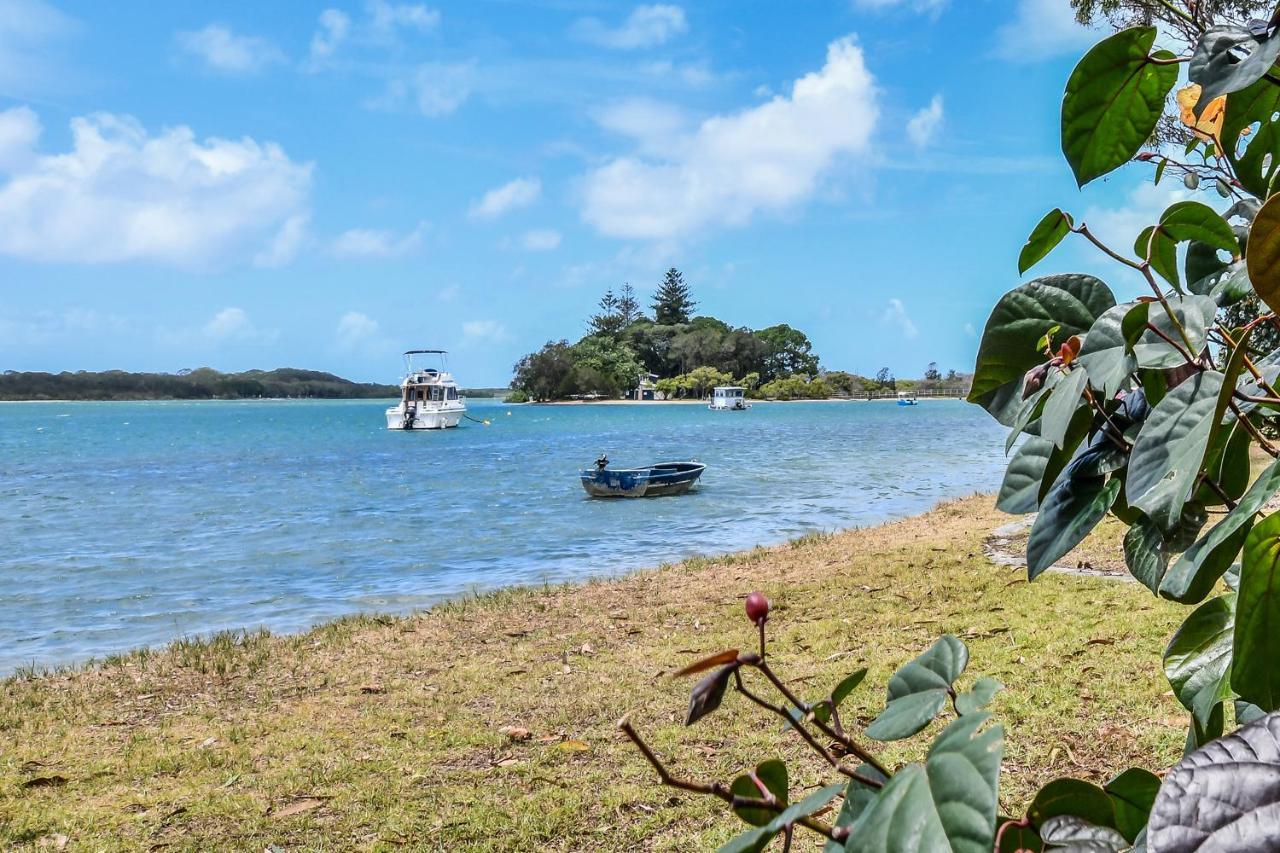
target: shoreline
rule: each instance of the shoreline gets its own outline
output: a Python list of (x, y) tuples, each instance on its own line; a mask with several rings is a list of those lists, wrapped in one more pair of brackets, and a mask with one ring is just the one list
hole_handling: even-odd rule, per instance
[[(695, 405), (707, 407), (708, 399), (695, 400), (683, 399), (652, 401), (601, 399), (599, 400), (569, 400), (538, 402), (512, 403), (505, 405), (551, 406), (630, 406)], [(844, 398), (830, 397), (825, 398), (786, 400), (762, 399), (748, 399), (751, 405), (763, 405), (805, 403), (897, 403), (897, 397), (888, 397), (868, 399), (859, 397)], [(963, 401), (965, 397), (926, 397), (916, 398), (918, 403), (949, 401)]]
[[(82, 670), (0, 680), (0, 797), (9, 820), (0, 825), (0, 847), (64, 834), (83, 847), (362, 849), (404, 845), (435, 849), (710, 849), (739, 831), (740, 823), (712, 802), (671, 796), (613, 724), (624, 713), (691, 778), (730, 779), (765, 752), (786, 756), (796, 784), (808, 787), (824, 772), (751, 707), (728, 696), (710, 731), (681, 726), (691, 684), (669, 674), (706, 653), (754, 642), (742, 613), (742, 596), (757, 588), (774, 600), (771, 657), (808, 694), (818, 694), (859, 666), (869, 666), (868, 684), (848, 699), (851, 720), (876, 715), (889, 674), (944, 632), (960, 636), (972, 651), (968, 680), (987, 673), (1006, 684), (992, 711), (1010, 721), (1008, 798), (1018, 803), (1051, 777), (1067, 774), (1097, 779), (1129, 760), (1175, 760), (1181, 752), (1186, 714), (1167, 693), (1158, 655), (1184, 613), (1132, 584), (1049, 573), (1029, 585), (1024, 574), (991, 564), (980, 545), (1003, 520), (987, 494), (942, 502), (926, 513), (870, 527), (820, 534), (713, 558), (698, 557), (609, 579), (558, 586), (503, 588), (403, 617), (353, 616), (294, 635), (226, 634), (112, 658)], [(893, 763), (917, 759), (916, 746), (885, 747)]]

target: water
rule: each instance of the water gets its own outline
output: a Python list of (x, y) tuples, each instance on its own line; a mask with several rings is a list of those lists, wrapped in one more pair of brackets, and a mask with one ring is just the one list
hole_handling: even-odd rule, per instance
[[(442, 432), (403, 433), (384, 429), (384, 401), (288, 401), (0, 404), (0, 674), (26, 664), (55, 665), (220, 629), (262, 626), (289, 632), (353, 611), (405, 612), (474, 589), (607, 575), (692, 555), (724, 553), (815, 531), (863, 525), (922, 511), (941, 499), (996, 487), (1003, 463), (1003, 432), (983, 411), (957, 401), (930, 401), (911, 408), (864, 402), (757, 405), (747, 413), (713, 413), (700, 406), (508, 406), (474, 399), (471, 414), (494, 422)], [(606, 450), (617, 466), (694, 457), (710, 465), (697, 491), (683, 497), (608, 501), (586, 499), (576, 472)]]

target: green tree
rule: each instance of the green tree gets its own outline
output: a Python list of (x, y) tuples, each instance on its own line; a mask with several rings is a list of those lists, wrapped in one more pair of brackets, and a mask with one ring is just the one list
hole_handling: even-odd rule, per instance
[(621, 289), (616, 304), (616, 313), (619, 319), (620, 329), (625, 329), (644, 317), (634, 289), (629, 283), (625, 283)]
[(632, 350), (626, 345), (603, 335), (585, 337), (571, 348), (571, 356), (576, 369), (577, 383), (587, 392), (613, 396), (626, 389), (635, 387), (644, 369)]
[(655, 295), (653, 304), (654, 318), (658, 325), (679, 325), (688, 323), (697, 304), (691, 297), (690, 289), (677, 269), (673, 267), (668, 270), (664, 280)]
[(755, 332), (756, 337), (765, 343), (768, 348), (768, 353), (764, 359), (764, 369), (760, 372), (768, 380), (794, 374), (817, 374), (819, 367), (819, 360), (812, 352), (812, 344), (804, 333), (786, 324), (780, 324)]
[(589, 319), (590, 335), (604, 335), (615, 339), (626, 325), (628, 325), (620, 311), (620, 301), (610, 287), (598, 302), (599, 313), (592, 315)]
[(523, 357), (514, 367), (514, 377), (511, 387), (535, 401), (545, 401), (563, 398), (579, 392), (575, 384), (575, 360), (568, 341), (562, 340), (558, 342), (548, 342), (539, 350)]

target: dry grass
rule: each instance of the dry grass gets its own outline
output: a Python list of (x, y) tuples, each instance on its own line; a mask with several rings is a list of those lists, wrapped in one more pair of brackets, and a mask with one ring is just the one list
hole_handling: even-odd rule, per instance
[[(1049, 575), (1029, 586), (1022, 574), (994, 567), (981, 555), (981, 539), (1001, 521), (987, 497), (974, 497), (903, 522), (709, 560), (698, 559), (617, 580), (574, 587), (506, 591), (403, 619), (352, 618), (294, 637), (224, 637), (121, 658), (83, 672), (13, 678), (0, 684), (0, 846), (28, 845), (61, 833), (74, 849), (321, 849), (686, 850), (711, 848), (741, 828), (715, 804), (658, 787), (652, 771), (613, 727), (626, 710), (654, 747), (686, 776), (728, 779), (757, 759), (785, 756), (797, 788), (817, 783), (821, 770), (799, 743), (732, 692), (721, 710), (689, 730), (681, 726), (689, 684), (666, 675), (702, 654), (753, 642), (740, 599), (753, 588), (763, 589), (775, 602), (771, 647), (776, 668), (814, 699), (856, 666), (870, 666), (868, 681), (848, 701), (864, 723), (880, 709), (888, 674), (945, 631), (967, 638), (973, 657), (965, 681), (989, 673), (1008, 685), (992, 706), (1009, 730), (1003, 806), (1016, 810), (1037, 785), (1064, 773), (1100, 779), (1132, 763), (1166, 766), (1180, 754), (1184, 719), (1159, 670), (1159, 653), (1182, 613), (1134, 584)], [(884, 750), (891, 762), (915, 757), (918, 744)], [(499, 730), (512, 725), (529, 731), (528, 740), (512, 740)]]

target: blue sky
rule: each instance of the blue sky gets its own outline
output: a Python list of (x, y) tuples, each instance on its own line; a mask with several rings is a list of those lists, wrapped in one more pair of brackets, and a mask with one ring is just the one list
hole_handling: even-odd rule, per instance
[[(577, 338), (602, 290), (629, 282), (647, 299), (669, 265), (682, 269), (705, 313), (755, 328), (785, 321), (808, 332), (827, 368), (918, 376), (928, 362), (967, 370), (993, 300), (1017, 283), (1016, 252), (1041, 214), (1060, 204), (1123, 247), (1177, 194), (1132, 166), (1080, 193), (1057, 147), (1057, 106), (1070, 68), (1095, 37), (1072, 24), (1067, 0), (862, 0), (624, 4), (569, 0), (444, 3), (64, 3), (0, 0), (0, 370), (310, 367), (365, 380), (394, 381), (404, 348), (442, 347), (466, 385), (505, 385), (516, 358), (550, 339)], [(1036, 271), (1101, 271), (1122, 294), (1135, 288), (1080, 247), (1069, 246)]]

